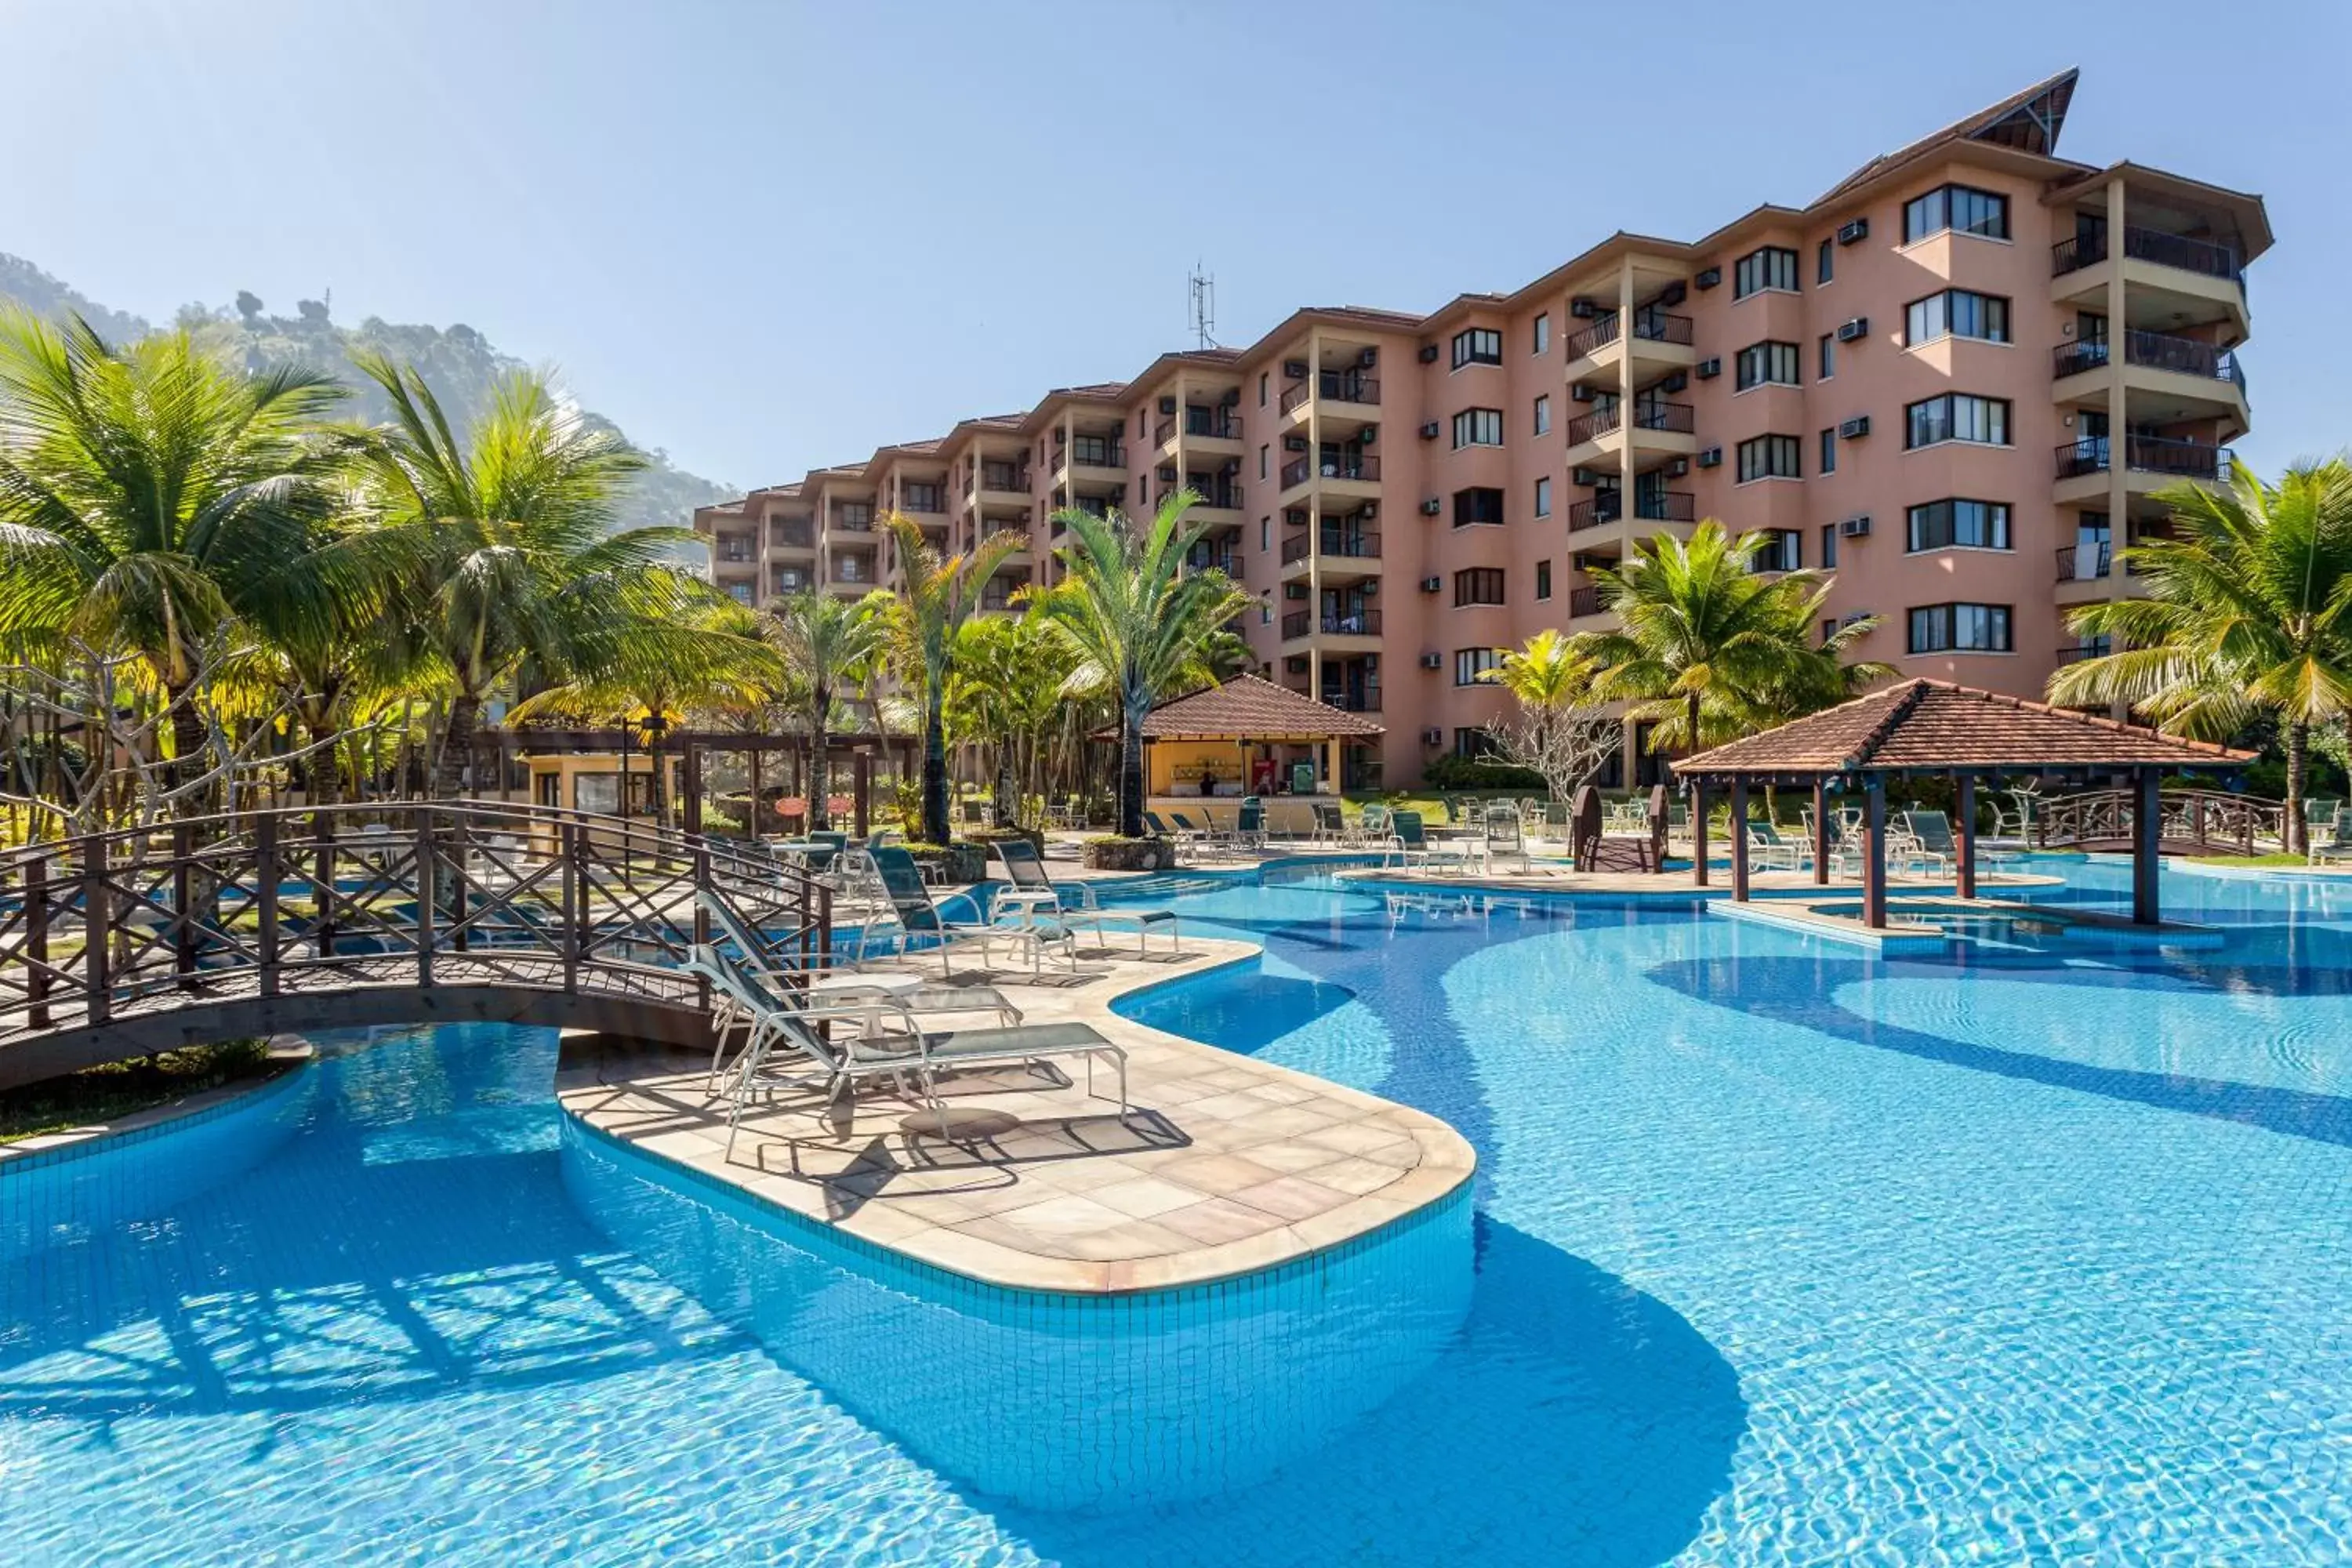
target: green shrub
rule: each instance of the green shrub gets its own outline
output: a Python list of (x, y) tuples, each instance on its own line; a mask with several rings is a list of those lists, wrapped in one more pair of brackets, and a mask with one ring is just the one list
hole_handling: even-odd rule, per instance
[(1498, 763), (1448, 755), (1437, 758), (1423, 769), (1423, 786), (1439, 790), (1545, 790), (1543, 776), (1534, 771)]

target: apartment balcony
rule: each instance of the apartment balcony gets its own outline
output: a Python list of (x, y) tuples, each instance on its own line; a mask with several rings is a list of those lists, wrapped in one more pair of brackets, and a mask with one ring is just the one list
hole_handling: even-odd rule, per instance
[(2063, 666), (2093, 658), (2106, 657), (2112, 650), (2105, 638), (2098, 638), (2062, 646), (2055, 649), (2054, 663)]
[(1606, 612), (1598, 585), (1588, 585), (1570, 589), (1569, 595), (1569, 615), (1571, 619), (1597, 616)]
[(1637, 399), (1604, 404), (1568, 421), (1563, 432), (1567, 448), (1566, 460), (1570, 467), (1589, 467), (1607, 473), (1644, 468), (1645, 459), (1693, 455), (1696, 450), (1693, 405)]
[(1293, 504), (1293, 491), (1316, 491), (1343, 500), (1378, 499), (1381, 468), (1378, 456), (1341, 453), (1319, 457), (1302, 455), (1285, 464), (1280, 472), (1281, 505)]
[(1306, 576), (1317, 571), (1325, 581), (1378, 576), (1381, 570), (1381, 542), (1379, 531), (1325, 523), (1318, 531), (1295, 532), (1284, 538), (1279, 553), (1280, 574), (1286, 579)]
[(1080, 485), (1118, 486), (1127, 481), (1127, 458), (1122, 442), (1097, 437), (1082, 437), (1056, 455), (1055, 485), (1067, 490)]
[[(1663, 523), (1695, 521), (1696, 514), (1696, 499), (1692, 492), (1664, 491), (1635, 496), (1634, 515), (1637, 521)], [(1570, 505), (1567, 517), (1568, 532), (1576, 533), (1622, 521), (1625, 514), (1623, 491), (1610, 491)]]
[(1154, 427), (1153, 446), (1164, 453), (1181, 440), (1184, 445), (1230, 451), (1238, 456), (1244, 438), (1244, 424), (1238, 410), (1223, 406), (1209, 408), (1188, 406), (1182, 414), (1161, 418)]
[(715, 541), (711, 548), (711, 558), (715, 566), (747, 565), (754, 562), (756, 555), (749, 538), (730, 535)]
[(1693, 367), (1696, 362), (1694, 320), (1650, 307), (1633, 311), (1632, 331), (1626, 331), (1622, 312), (1610, 311), (1564, 338), (1565, 379), (1626, 389), (1673, 369)]
[(2110, 380), (2101, 374), (2116, 363), (2116, 345), (2121, 343), (2123, 377), (2132, 420), (2167, 423), (2206, 418), (2221, 419), (2241, 432), (2251, 424), (2245, 375), (2235, 353), (2191, 338), (2130, 329), (2110, 339), (2090, 339), (2063, 345), (2053, 352), (2053, 398), (2060, 404), (2103, 408), (2109, 406)]
[(2111, 231), (2104, 226), (2060, 242), (2052, 247), (2053, 301), (2104, 310), (2108, 287), (2119, 269), (2134, 307), (2128, 320), (2190, 324), (2227, 321), (2239, 340), (2250, 335), (2242, 265), (2237, 252), (2227, 245), (2126, 225), (2118, 247)]
[(2123, 437), (2089, 437), (2057, 447), (2055, 500), (2061, 504), (2092, 502), (2107, 494), (2107, 479), (2118, 445), (2125, 459), (2126, 493), (2141, 496), (2182, 481), (2218, 484), (2225, 480), (2232, 455), (2227, 446), (2175, 438), (2130, 436)]
[(1192, 489), (1200, 498), (1190, 515), (1193, 521), (1238, 525), (1245, 504), (1244, 487), (1237, 484), (1197, 478), (1187, 481), (1187, 488)]
[(814, 523), (806, 520), (800, 521), (772, 526), (769, 538), (769, 547), (772, 552), (805, 552), (814, 550), (816, 542)]
[(1348, 712), (1377, 713), (1381, 711), (1381, 697), (1378, 684), (1370, 684), (1356, 690), (1327, 689), (1318, 700), (1328, 706)]
[(1376, 651), (1381, 627), (1381, 612), (1377, 608), (1368, 606), (1347, 610), (1318, 612), (1302, 610), (1286, 613), (1281, 626), (1283, 641), (1334, 639), (1335, 650)]
[(776, 574), (772, 580), (772, 592), (776, 595), (791, 595), (805, 592), (814, 584), (813, 574), (803, 572), (783, 571)]
[(1369, 417), (1365, 411), (1378, 406), (1381, 401), (1379, 380), (1350, 371), (1323, 371), (1286, 390), (1279, 397), (1281, 414), (1303, 421), (1311, 405), (1337, 405), (1339, 412), (1359, 417)]
[(875, 523), (871, 511), (862, 511), (854, 513), (835, 514), (827, 520), (825, 532), (835, 535), (846, 534), (869, 537), (875, 531)]
[(2066, 545), (2055, 549), (2054, 602), (2062, 608), (2105, 600), (2112, 595), (2112, 549), (2107, 542)]

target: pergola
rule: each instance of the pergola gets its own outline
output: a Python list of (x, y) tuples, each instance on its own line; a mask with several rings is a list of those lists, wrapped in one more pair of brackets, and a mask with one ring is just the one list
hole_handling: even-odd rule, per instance
[(1954, 784), (1958, 896), (1975, 898), (1975, 787), (1979, 779), (2032, 778), (2063, 784), (2124, 775), (2133, 794), (2134, 921), (2158, 924), (2159, 781), (2166, 773), (2235, 774), (2253, 754), (2166, 735), (2155, 730), (1955, 684), (1916, 678), (1884, 688), (1854, 700), (1671, 763), (1691, 790), (1696, 882), (1707, 881), (1706, 792), (1720, 787), (1730, 792), (1733, 898), (1749, 897), (1748, 794), (1758, 786), (1811, 787), (1813, 799), (1813, 876), (1822, 885), (1828, 880), (1829, 795), (1858, 793), (1864, 797), (1864, 921), (1870, 927), (1885, 927), (1885, 804), (1888, 779), (1948, 777)]
[[(1147, 714), (1140, 730), (1147, 748), (1147, 794), (1166, 795), (1172, 792), (1150, 787), (1153, 782), (1173, 784), (1172, 768), (1164, 778), (1156, 776), (1149, 762), (1184, 747), (1196, 763), (1213, 754), (1209, 749), (1234, 746), (1237, 775), (1246, 790), (1249, 779), (1247, 756), (1250, 746), (1295, 745), (1314, 747), (1324, 754), (1323, 773), (1336, 793), (1342, 775), (1338, 748), (1342, 742), (1377, 739), (1386, 731), (1381, 724), (1364, 715), (1339, 709), (1252, 674), (1240, 674), (1224, 682), (1161, 704)], [(1120, 735), (1116, 729), (1101, 731), (1097, 738), (1116, 742)]]

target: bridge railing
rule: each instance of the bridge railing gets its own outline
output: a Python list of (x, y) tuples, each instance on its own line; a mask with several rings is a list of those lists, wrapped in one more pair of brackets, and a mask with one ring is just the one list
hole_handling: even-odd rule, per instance
[[(2283, 803), (2217, 791), (2185, 789), (2161, 791), (2158, 805), (2158, 837), (2163, 842), (2250, 855), (2279, 849), (2284, 840), (2285, 814)], [(2033, 810), (2033, 839), (2038, 847), (2058, 848), (2090, 843), (2130, 841), (2137, 816), (2132, 792), (2116, 788), (2043, 799)]]
[(67, 839), (0, 854), (0, 1044), (68, 1025), (100, 1026), (130, 1010), (170, 1006), (169, 994), (262, 995), (383, 984), (499, 983), (568, 992), (630, 987), (633, 977), (672, 972), (710, 929), (704, 899), (719, 900), (783, 957), (798, 948), (813, 969), (830, 958), (831, 891), (822, 883), (723, 841), (595, 814), (489, 803), (412, 802), (266, 810)]

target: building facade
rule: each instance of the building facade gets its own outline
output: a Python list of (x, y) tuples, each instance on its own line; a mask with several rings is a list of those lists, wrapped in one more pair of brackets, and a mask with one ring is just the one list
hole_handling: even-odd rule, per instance
[[(1833, 573), (1825, 621), (1877, 616), (1859, 651), (1915, 674), (2036, 697), (2058, 663), (2098, 651), (2063, 630), (2066, 609), (2137, 590), (2114, 552), (2165, 523), (2151, 493), (2175, 480), (2217, 480), (2251, 416), (2236, 351), (2251, 332), (2243, 269), (2272, 243), (2262, 199), (2127, 163), (2094, 167), (2055, 155), (2076, 77), (2070, 71), (1867, 165), (1803, 208), (1764, 205), (1695, 243), (1619, 233), (1512, 294), (1465, 294), (1426, 316), (1349, 307), (1302, 309), (1249, 347), (1168, 353), (1129, 381), (1056, 389), (1027, 413), (967, 420), (948, 433), (698, 512), (718, 583), (750, 604), (803, 586), (863, 593), (896, 569), (874, 521), (896, 507), (953, 548), (1006, 528), (1031, 541), (990, 588), (992, 604), (1055, 572), (1056, 509), (1145, 510), (1181, 486), (1201, 495), (1198, 564), (1220, 566), (1259, 600), (1242, 626), (1268, 678), (1344, 709), (1381, 714), (1385, 738), (1347, 755), (1347, 787), (1409, 784), (1438, 754), (1473, 750), (1507, 700), (1477, 675), (1537, 629), (1608, 627), (1593, 575), (1652, 534), (1686, 535), (1701, 518), (1769, 533), (1766, 564)], [(1629, 747), (1624, 783), (1650, 765)]]

